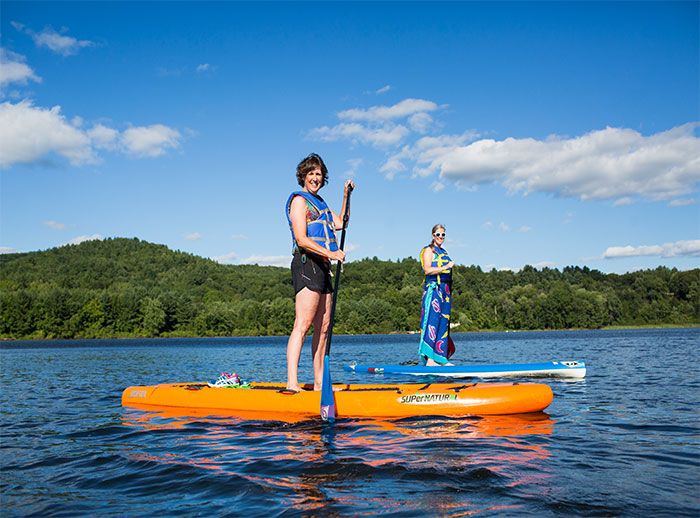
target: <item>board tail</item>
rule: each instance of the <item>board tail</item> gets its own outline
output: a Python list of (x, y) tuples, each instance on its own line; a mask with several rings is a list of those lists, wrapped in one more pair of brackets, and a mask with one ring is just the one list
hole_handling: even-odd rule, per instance
[(330, 372), (330, 364), (329, 357), (327, 354), (324, 359), (324, 364), (322, 385), (320, 409), (321, 416), (324, 421), (333, 422), (335, 421), (336, 415), (335, 396), (333, 390)]

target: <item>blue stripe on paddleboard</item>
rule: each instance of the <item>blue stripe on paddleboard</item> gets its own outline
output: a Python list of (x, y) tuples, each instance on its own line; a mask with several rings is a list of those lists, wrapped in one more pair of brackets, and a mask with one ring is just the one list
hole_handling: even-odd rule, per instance
[(345, 370), (359, 373), (418, 374), (466, 375), (480, 373), (487, 374), (510, 373), (534, 374), (545, 371), (556, 371), (557, 374), (564, 375), (568, 372), (578, 375), (585, 374), (585, 362), (579, 361), (568, 361), (566, 362), (552, 362), (509, 364), (499, 364), (440, 366), (435, 367), (400, 365), (345, 365)]

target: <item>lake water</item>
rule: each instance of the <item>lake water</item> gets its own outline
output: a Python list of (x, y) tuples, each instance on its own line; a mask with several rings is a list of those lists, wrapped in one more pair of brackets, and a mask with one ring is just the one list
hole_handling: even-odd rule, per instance
[[(495, 418), (419, 418), (396, 420), (340, 419), (332, 426), (315, 419), (292, 423), (207, 415), (191, 416), (123, 409), (120, 404), (121, 391), (128, 385), (215, 379), (221, 371), (236, 371), (246, 380), (285, 380), (285, 338), (122, 340), (2, 343), (0, 350), (0, 503), (1, 515), (234, 516), (356, 515), (379, 514), (396, 516), (467, 515), (699, 516), (700, 512), (700, 329), (455, 334), (457, 350), (453, 363), (504, 363), (575, 359), (587, 361), (588, 377), (580, 382), (546, 380), (556, 395), (546, 414)], [(334, 382), (385, 382), (396, 378), (345, 373), (341, 366), (351, 361), (394, 363), (415, 358), (417, 336), (335, 336), (331, 355)], [(308, 339), (302, 356), (301, 381), (311, 381)]]

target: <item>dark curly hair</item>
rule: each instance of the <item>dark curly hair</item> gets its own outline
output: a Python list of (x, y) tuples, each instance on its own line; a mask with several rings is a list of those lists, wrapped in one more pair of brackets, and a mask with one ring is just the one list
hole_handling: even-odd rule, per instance
[(321, 157), (315, 153), (311, 153), (297, 164), (296, 172), (297, 180), (300, 186), (304, 188), (304, 181), (307, 174), (312, 170), (320, 167), (322, 175), (322, 187), (328, 183), (328, 171), (326, 166)]

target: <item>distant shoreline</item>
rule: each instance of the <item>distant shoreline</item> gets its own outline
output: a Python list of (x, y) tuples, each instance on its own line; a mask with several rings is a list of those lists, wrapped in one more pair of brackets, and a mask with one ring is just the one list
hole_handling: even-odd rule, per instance
[[(171, 335), (153, 337), (137, 335), (110, 336), (95, 338), (76, 337), (72, 338), (45, 338), (41, 337), (21, 338), (0, 337), (0, 342), (56, 341), (54, 342), (81, 340), (119, 340), (140, 339), (165, 340), (174, 338), (185, 339), (201, 339), (216, 338), (220, 339), (231, 338), (256, 338), (273, 337), (277, 338), (288, 336), (284, 334), (272, 335), (241, 335), (219, 336), (204, 336), (169, 334)], [(538, 329), (500, 330), (489, 329), (485, 330), (456, 331), (452, 333), (462, 334), (483, 333), (520, 333), (535, 332), (539, 333), (569, 331), (604, 331), (650, 329), (677, 329), (700, 328), (700, 323), (691, 323), (687, 324), (665, 324), (643, 325), (628, 325), (606, 326), (598, 329), (584, 328)], [(368, 335), (397, 335), (416, 336), (419, 332), (414, 331), (410, 332), (374, 333)], [(364, 336), (364, 333), (347, 334), (341, 333), (334, 336)]]

